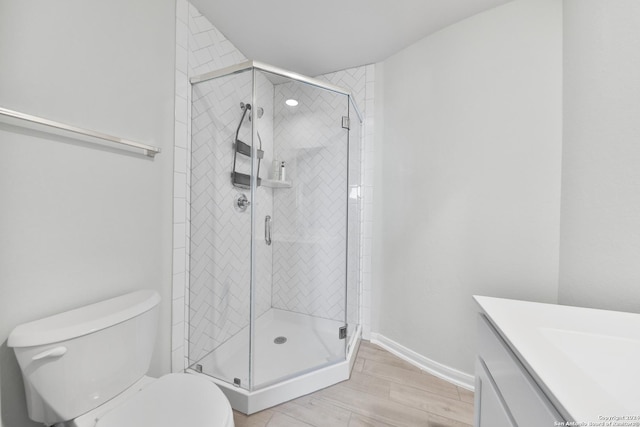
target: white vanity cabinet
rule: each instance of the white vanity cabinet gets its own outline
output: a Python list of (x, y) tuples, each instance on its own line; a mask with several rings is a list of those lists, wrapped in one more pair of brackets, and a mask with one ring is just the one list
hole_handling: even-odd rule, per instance
[(476, 362), (475, 427), (549, 427), (563, 425), (565, 421), (548, 398), (540, 388), (517, 357), (490, 322), (484, 315), (480, 313), (478, 321), (478, 354)]
[(479, 357), (476, 362), (475, 401), (475, 427), (483, 426), (506, 427), (516, 427), (505, 405), (504, 400), (501, 396), (500, 392), (495, 383), (487, 371), (486, 365)]
[(473, 296), (481, 310), (478, 319), (478, 354), (476, 362), (476, 427), (534, 427), (640, 425), (640, 314), (480, 296)]

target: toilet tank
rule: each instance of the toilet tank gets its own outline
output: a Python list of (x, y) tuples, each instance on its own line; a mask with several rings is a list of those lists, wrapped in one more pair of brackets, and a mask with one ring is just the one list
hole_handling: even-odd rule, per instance
[(23, 377), (30, 419), (49, 425), (73, 419), (99, 406), (125, 390), (142, 377), (148, 370), (153, 349), (157, 327), (159, 296), (155, 291), (141, 290), (18, 326), (10, 334), (7, 344), (14, 349)]

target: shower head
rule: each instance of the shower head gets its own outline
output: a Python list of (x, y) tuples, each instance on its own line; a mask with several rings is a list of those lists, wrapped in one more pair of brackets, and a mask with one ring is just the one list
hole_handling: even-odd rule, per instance
[(240, 106), (242, 111), (245, 111), (245, 109), (247, 110), (251, 110), (251, 104), (246, 104), (242, 102), (241, 101)]

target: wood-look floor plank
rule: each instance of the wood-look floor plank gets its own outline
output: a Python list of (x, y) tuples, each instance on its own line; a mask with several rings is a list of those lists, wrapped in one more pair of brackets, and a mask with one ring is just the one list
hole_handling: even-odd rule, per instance
[(364, 359), (358, 357), (354, 363), (353, 370), (353, 372), (362, 372), (363, 367), (364, 363)]
[(459, 399), (458, 391), (456, 386), (448, 382), (434, 376), (421, 371), (417, 372), (391, 365), (368, 360), (366, 360), (363, 370), (363, 374), (367, 374), (383, 378), (395, 383), (402, 384), (452, 398)]
[(393, 383), (391, 385), (390, 400), (394, 401), (406, 406), (421, 410), (464, 423), (471, 424), (473, 421), (473, 404), (456, 399), (447, 397), (404, 385)]
[(270, 420), (274, 412), (270, 409), (265, 410), (249, 416), (236, 411), (233, 411), (235, 427), (265, 427)]
[(429, 420), (429, 415), (427, 412), (402, 405), (389, 399), (360, 392), (341, 385), (337, 385), (323, 390), (319, 393), (319, 398), (326, 400), (338, 406), (360, 415), (387, 423), (393, 426), (428, 426)]
[(439, 416), (434, 414), (430, 414), (430, 422), (429, 427), (472, 427), (471, 424), (464, 423), (457, 421), (444, 417)]
[(360, 373), (352, 372), (351, 379), (340, 384), (343, 386), (364, 393), (386, 398), (388, 398), (390, 390), (390, 381), (386, 379)]
[(383, 422), (379, 420), (363, 416), (358, 414), (352, 413), (349, 425), (349, 427), (394, 427), (389, 424)]
[(273, 413), (273, 415), (269, 422), (268, 421), (267, 427), (298, 427), (311, 426), (311, 425), (300, 420), (279, 412)]
[(458, 391), (460, 396), (460, 400), (464, 402), (470, 403), (474, 403), (474, 396), (475, 398), (474, 392), (471, 391), (463, 388), (462, 387), (458, 387)]
[(363, 427), (367, 426), (384, 427), (469, 427), (472, 423), (473, 393), (432, 376), (411, 365), (376, 345), (362, 341), (350, 379), (338, 384), (250, 416), (234, 412), (235, 427), (288, 427), (292, 426), (309, 427)]
[(302, 402), (296, 401), (287, 402), (272, 409), (275, 411), (282, 413), (296, 419), (300, 420), (316, 427), (348, 427), (351, 414), (351, 412), (342, 408), (338, 407), (320, 399), (312, 398)]

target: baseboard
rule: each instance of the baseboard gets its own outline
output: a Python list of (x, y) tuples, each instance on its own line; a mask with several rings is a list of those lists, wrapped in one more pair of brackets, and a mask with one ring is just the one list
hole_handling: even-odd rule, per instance
[(474, 376), (460, 371), (432, 360), (378, 333), (371, 332), (370, 337), (370, 341), (382, 347), (393, 354), (413, 365), (437, 377), (463, 388), (472, 391), (474, 390)]

